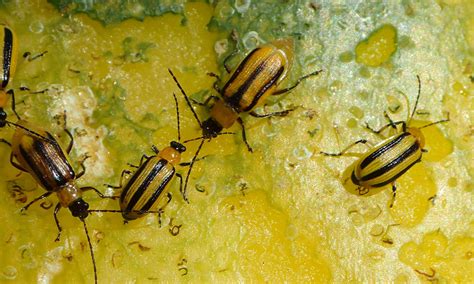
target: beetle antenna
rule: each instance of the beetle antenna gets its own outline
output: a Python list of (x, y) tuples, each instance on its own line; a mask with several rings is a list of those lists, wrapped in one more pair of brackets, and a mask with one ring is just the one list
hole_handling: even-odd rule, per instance
[(407, 124), (408, 124), (410, 120), (411, 121), (415, 113), (419, 100), (421, 92), (421, 81), (419, 75), (415, 75), (417, 76), (418, 84), (418, 93), (415, 104), (413, 111), (409, 120), (408, 122), (407, 120)]
[(99, 209), (91, 209), (93, 210), (88, 210), (89, 213), (99, 212), (104, 213), (121, 213), (125, 212), (134, 213), (144, 213), (142, 214), (149, 213), (161, 213), (160, 211), (156, 211), (140, 210), (126, 210), (128, 211), (120, 210), (111, 210), (103, 209), (105, 210)]
[[(198, 137), (191, 139), (186, 140), (182, 143), (186, 143), (194, 141), (203, 139), (204, 140), (209, 138), (204, 136), (203, 136), (199, 136), (201, 137)], [(234, 132), (220, 132), (222, 133), (218, 133), (217, 132), (216, 137), (222, 135), (233, 135), (236, 133)]]
[(84, 219), (80, 219), (83, 223), (84, 227), (88, 242), (90, 250), (90, 252), (92, 260), (94, 272), (94, 279), (96, 284), (98, 283), (97, 278), (97, 272), (95, 259), (93, 250), (90, 238), (86, 224)]
[(442, 123), (447, 122), (451, 121), (450, 120), (450, 117), (448, 112), (447, 117), (448, 118), (444, 119), (434, 122), (428, 124), (418, 128), (419, 129), (425, 128), (433, 125)]
[(185, 200), (188, 204), (189, 202), (187, 198), (186, 195), (187, 186), (190, 174), (197, 157), (203, 145), (205, 140), (203, 138), (190, 164), (190, 166), (186, 177), (185, 182), (184, 188), (182, 193), (184, 201)]
[(173, 93), (173, 95), (176, 107), (177, 123), (178, 140), (179, 141), (181, 140), (180, 131), (180, 127), (179, 112), (179, 108), (177, 99), (175, 93)]
[(184, 90), (171, 70), (169, 67), (168, 70), (173, 79), (179, 88), (185, 99), (195, 118), (200, 127), (201, 128), (202, 128), (202, 124), (195, 111), (192, 106), (192, 105), (189, 99)]
[(48, 141), (53, 144), (57, 142), (52, 139), (47, 137), (46, 137), (34, 131), (23, 126), (9, 121), (5, 121), (7, 124), (12, 125), (16, 127), (24, 130), (40, 138)]
[(189, 139), (182, 142), (185, 143), (186, 143), (199, 140), (203, 140), (206, 138), (203, 136), (199, 136), (201, 137), (195, 137), (197, 138)]

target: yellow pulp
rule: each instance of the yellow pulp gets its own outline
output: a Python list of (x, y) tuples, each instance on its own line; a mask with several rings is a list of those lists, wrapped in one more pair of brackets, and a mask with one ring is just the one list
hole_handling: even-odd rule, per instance
[[(380, 116), (379, 124), (383, 124), (382, 109), (375, 110), (365, 103), (373, 94), (362, 89), (350, 89), (354, 94), (347, 109), (334, 110), (335, 93), (348, 86), (347, 78), (330, 79), (327, 61), (322, 75), (308, 80), (265, 111), (281, 110), (280, 105), (298, 107), (286, 118), (258, 119), (244, 116), (249, 142), (256, 152), (248, 153), (241, 139), (239, 125), (229, 128), (237, 135), (225, 135), (204, 144), (200, 156), (208, 156), (195, 164), (188, 188), (189, 205), (184, 202), (176, 179), (169, 186), (174, 199), (166, 206), (161, 225), (153, 214), (123, 225), (121, 214), (94, 213), (86, 219), (95, 251), (99, 283), (190, 282), (194, 283), (227, 282), (408, 282), (436, 280), (464, 282), (474, 279), (472, 235), (472, 168), (469, 164), (472, 147), (469, 119), (459, 109), (472, 110), (472, 88), (464, 82), (453, 86), (455, 94), (446, 94), (445, 101), (424, 100), (429, 92), (423, 89), (423, 106), (428, 110), (441, 104), (451, 115), (451, 122), (423, 129), (427, 150), (422, 161), (397, 180), (398, 192), (393, 208), (388, 208), (392, 192), (387, 188), (372, 196), (362, 197), (352, 194), (350, 185), (344, 183), (344, 171), (350, 167), (354, 157), (331, 158), (320, 155), (319, 151), (338, 150), (358, 139), (367, 137), (377, 143), (377, 137), (364, 130), (364, 121)], [(116, 185), (128, 163), (137, 164), (143, 154), (152, 155), (151, 144), (163, 149), (177, 138), (173, 91), (180, 102), (182, 140), (197, 137), (202, 133), (167, 70), (172, 69), (189, 95), (202, 90), (212, 90), (213, 79), (205, 72), (217, 72), (214, 42), (228, 35), (209, 32), (207, 27), (213, 8), (203, 3), (186, 4), (187, 25), (181, 25), (182, 17), (170, 14), (142, 21), (130, 20), (105, 27), (82, 14), (64, 18), (44, 1), (24, 1), (0, 10), (0, 14), (18, 34), (21, 53), (49, 51), (46, 55), (30, 63), (20, 59), (12, 87), (28, 86), (32, 90), (50, 89), (44, 94), (31, 95), (26, 92), (17, 92), (17, 110), (23, 118), (56, 133), (62, 134), (53, 117), (67, 111), (68, 129), (74, 129), (75, 145), (70, 159), (77, 162), (85, 152), (91, 156), (86, 162), (86, 174), (77, 182), (82, 186), (93, 186), (108, 194), (120, 192), (105, 189), (104, 183)], [(93, 281), (92, 266), (82, 225), (64, 208), (58, 215), (64, 230), (60, 242), (53, 242), (57, 232), (53, 217), (55, 196), (32, 206), (24, 215), (18, 209), (44, 192), (28, 174), (21, 173), (9, 164), (9, 147), (0, 144), (0, 213), (2, 217), (0, 269), (0, 282), (32, 283), (37, 282), (72, 283)], [(388, 60), (397, 47), (394, 27), (386, 24), (356, 48), (356, 61), (369, 66), (379, 66)], [(119, 202), (99, 199), (92, 191), (83, 195), (92, 209), (119, 209)], [(187, 143), (181, 161), (192, 160), (198, 142)], [(8, 127), (0, 130), (0, 137), (10, 141), (13, 131)], [(413, 85), (415, 74), (410, 74), (400, 89)], [(202, 120), (208, 117), (206, 109), (195, 107)], [(431, 83), (423, 74), (423, 88)], [(187, 168), (177, 167), (178, 173), (186, 174)], [(316, 48), (309, 44), (304, 49), (313, 52)], [(289, 74), (288, 86), (296, 76)], [(59, 138), (66, 145), (68, 137)]]
[(356, 59), (357, 62), (368, 66), (375, 67), (379, 66), (384, 63), (388, 61), (391, 55), (396, 51), (397, 47), (397, 32), (395, 28), (391, 25), (384, 25), (375, 31), (365, 40), (361, 42), (357, 45), (355, 49)]

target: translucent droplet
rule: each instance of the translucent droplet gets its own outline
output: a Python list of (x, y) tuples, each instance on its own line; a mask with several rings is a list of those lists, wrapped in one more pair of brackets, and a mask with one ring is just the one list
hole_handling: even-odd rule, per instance
[(235, 9), (240, 13), (245, 13), (248, 9), (251, 3), (251, 0), (235, 0), (234, 5)]
[(298, 145), (297, 147), (293, 149), (293, 156), (298, 160), (305, 160), (311, 157), (312, 155), (312, 153), (308, 150), (306, 146), (302, 145)]
[(11, 266), (6, 266), (2, 271), (2, 275), (7, 279), (11, 280), (16, 279), (17, 275), (17, 269), (15, 267)]
[(373, 225), (369, 232), (370, 234), (371, 235), (375, 237), (377, 236), (381, 236), (382, 235), (384, 231), (384, 227), (383, 226), (379, 224), (374, 224), (376, 225)]
[(339, 60), (344, 63), (347, 63), (352, 61), (354, 57), (351, 51), (347, 51), (342, 53), (339, 55)]
[(349, 112), (353, 115), (354, 115), (354, 117), (358, 119), (362, 119), (364, 116), (364, 111), (358, 107), (354, 106), (353, 106), (349, 108)]
[(334, 95), (342, 89), (343, 85), (342, 81), (336, 80), (332, 82), (329, 87), (329, 92), (333, 95)]
[(43, 23), (39, 21), (37, 21), (30, 23), (29, 28), (29, 30), (33, 33), (38, 34), (43, 32), (44, 28), (44, 27)]
[(350, 118), (347, 122), (347, 127), (350, 128), (356, 128), (358, 125), (358, 123), (356, 119), (352, 118)]
[(260, 38), (258, 33), (254, 31), (251, 31), (249, 32), (243, 36), (242, 40), (243, 44), (246, 49), (251, 50), (255, 49), (255, 48), (265, 42), (264, 41), (264, 40)]
[(277, 133), (272, 125), (266, 124), (265, 123), (261, 129), (262, 133), (267, 137), (272, 137), (276, 135)]

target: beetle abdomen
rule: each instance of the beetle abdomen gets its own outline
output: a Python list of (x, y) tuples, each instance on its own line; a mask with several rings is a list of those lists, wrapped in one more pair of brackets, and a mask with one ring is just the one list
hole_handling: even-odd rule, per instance
[(384, 141), (369, 152), (365, 154), (355, 166), (351, 179), (356, 184), (368, 188), (381, 187), (391, 183), (413, 166), (413, 165), (421, 160), (422, 152), (417, 139), (408, 132), (404, 132), (389, 139)]
[(36, 131), (48, 139), (44, 139), (18, 128), (14, 136), (13, 153), (21, 166), (30, 173), (45, 190), (50, 191), (55, 191), (69, 182), (75, 179), (75, 174), (73, 169), (66, 157), (63, 151), (53, 136), (49, 133), (45, 131)]
[(120, 199), (121, 208), (124, 219), (129, 220), (135, 219), (141, 216), (143, 214), (129, 211), (148, 211), (156, 209), (160, 201), (165, 194), (166, 187), (174, 175), (175, 171), (174, 167), (167, 161), (156, 156), (153, 156), (142, 165), (132, 177), (123, 190)]
[(225, 101), (233, 108), (238, 111), (249, 111), (254, 107), (274, 90), (286, 73), (285, 69), (288, 64), (286, 56), (283, 52), (271, 45), (266, 45), (252, 51), (242, 62), (237, 68), (225, 85), (222, 90), (222, 94)]

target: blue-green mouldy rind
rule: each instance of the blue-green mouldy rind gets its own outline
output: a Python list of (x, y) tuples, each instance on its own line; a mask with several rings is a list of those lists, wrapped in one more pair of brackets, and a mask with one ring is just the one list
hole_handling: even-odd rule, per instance
[[(62, 13), (66, 15), (80, 13), (85, 13), (90, 17), (99, 21), (105, 25), (116, 23), (132, 18), (143, 21), (146, 16), (159, 16), (168, 13), (183, 15), (185, 0), (172, 0), (168, 1), (152, 0), (128, 1), (123, 0), (117, 1), (99, 1), (77, 0), (47, 0), (51, 4)], [(184, 17), (182, 22), (185, 22)]]

